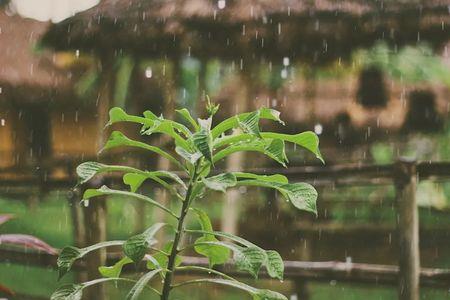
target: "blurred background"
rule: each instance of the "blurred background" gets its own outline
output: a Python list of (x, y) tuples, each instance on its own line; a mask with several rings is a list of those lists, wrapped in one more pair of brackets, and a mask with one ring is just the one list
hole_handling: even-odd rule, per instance
[[(30, 234), (57, 248), (71, 244), (81, 246), (103, 239), (124, 239), (143, 230), (162, 217), (158, 212), (134, 202), (109, 201), (83, 208), (78, 204), (79, 194), (71, 189), (76, 183), (75, 168), (81, 161), (96, 160), (126, 164), (146, 169), (174, 169), (168, 162), (142, 152), (124, 149), (98, 156), (107, 135), (103, 130), (109, 108), (118, 106), (135, 115), (150, 110), (167, 118), (176, 118), (174, 108), (186, 108), (196, 117), (203, 117), (206, 95), (221, 105), (217, 120), (264, 106), (279, 110), (286, 126), (262, 123), (262, 128), (294, 133), (310, 130), (319, 135), (325, 166), (304, 150), (292, 147), (287, 150), (293, 177), (306, 179), (318, 188), (318, 219), (295, 211), (274, 192), (262, 189), (238, 189), (226, 194), (211, 194), (198, 204), (210, 211), (216, 228), (239, 234), (263, 247), (279, 250), (284, 258), (295, 261), (333, 261), (396, 266), (399, 258), (395, 190), (392, 181), (377, 173), (403, 156), (425, 164), (450, 160), (450, 129), (448, 120), (450, 107), (450, 1), (438, 0), (391, 1), (277, 0), (77, 0), (0, 0), (0, 212), (1, 234)], [(416, 189), (420, 231), (420, 263), (423, 268), (445, 270), (450, 268), (450, 182), (437, 176), (418, 181)], [(318, 280), (306, 275), (280, 283), (263, 279), (258, 285), (279, 290), (293, 299), (397, 299), (397, 287), (393, 280), (346, 280), (322, 274)], [(25, 260), (21, 263), (0, 251), (0, 292), (10, 299), (47, 299), (57, 285), (57, 273), (50, 264)], [(258, 155), (238, 154), (216, 165), (218, 169), (278, 171), (282, 168)], [(193, 299), (244, 299), (242, 295), (228, 289), (207, 287), (189, 292)], [(449, 299), (450, 285), (442, 281), (438, 284), (426, 284), (420, 291), (420, 299)], [(140, 137), (136, 127), (121, 124), (118, 128), (131, 137), (166, 147), (172, 146), (158, 136)], [(145, 191), (161, 201), (170, 202), (170, 197), (150, 184)], [(121, 299), (119, 286), (105, 286), (105, 299)], [(65, 278), (64, 282), (73, 282), (84, 276), (80, 270)], [(357, 170), (367, 166), (372, 167), (368, 173), (342, 172), (338, 170)], [(0, 249), (17, 250), (15, 246), (1, 244)], [(181, 293), (173, 299), (187, 299)]]

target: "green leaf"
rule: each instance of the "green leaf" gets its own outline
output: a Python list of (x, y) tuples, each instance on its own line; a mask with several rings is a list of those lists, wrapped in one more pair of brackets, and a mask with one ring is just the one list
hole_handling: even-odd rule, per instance
[(83, 201), (85, 201), (90, 198), (99, 196), (104, 195), (116, 195), (132, 197), (141, 200), (158, 207), (171, 215), (176, 218), (178, 218), (179, 217), (175, 214), (169, 209), (152, 199), (146, 196), (140, 194), (118, 190), (111, 189), (105, 185), (98, 189), (87, 189), (84, 193), (83, 197)]
[(134, 262), (128, 257), (124, 257), (112, 266), (100, 266), (98, 269), (100, 274), (104, 277), (111, 278), (115, 278), (120, 277), (121, 272), (124, 265)]
[[(200, 225), (203, 231), (210, 232), (214, 231), (213, 230), (211, 222), (209, 217), (206, 212), (201, 209), (197, 208), (190, 208), (190, 210), (194, 212), (196, 215)], [(209, 234), (205, 234), (205, 236), (213, 236), (215, 235)]]
[[(150, 111), (145, 111), (143, 114), (145, 118), (154, 121), (170, 123), (173, 128), (174, 129), (182, 134), (187, 137), (191, 136), (191, 132), (187, 127), (182, 124), (179, 123), (172, 120), (165, 119), (161, 116), (157, 116)], [(152, 127), (145, 124), (143, 129), (145, 130), (145, 127)], [(179, 140), (174, 136), (173, 136), (176, 141)], [(160, 132), (163, 133), (165, 132)], [(171, 132), (167, 133), (168, 134)]]
[(154, 239), (154, 235), (155, 235), (157, 231), (167, 224), (165, 223), (156, 223), (146, 230), (144, 233), (136, 235), (130, 238), (125, 242), (123, 246), (123, 250), (126, 256), (130, 258), (133, 262), (137, 263), (141, 261), (144, 257), (148, 249), (148, 247), (156, 243)]
[(286, 184), (282, 186), (279, 190), (296, 208), (313, 213), (317, 216), (317, 212), (316, 201), (318, 196), (317, 192), (314, 187), (307, 183), (294, 183), (292, 184)]
[(90, 252), (106, 247), (122, 245), (125, 241), (108, 241), (99, 243), (83, 248), (79, 248), (71, 246), (64, 247), (61, 251), (59, 255), (57, 260), (57, 264), (59, 272), (59, 279), (65, 275), (71, 268), (73, 264), (76, 260), (81, 258)]
[(214, 266), (211, 262), (212, 259), (216, 264), (223, 264), (229, 259), (229, 250), (233, 251), (233, 258), (236, 264), (238, 270), (249, 272), (253, 276), (256, 278), (261, 267), (266, 261), (266, 254), (264, 250), (256, 246), (244, 247), (239, 246), (226, 242), (219, 241), (214, 238), (208, 238), (206, 235), (196, 240), (195, 247), (196, 252), (209, 258), (210, 260), (210, 267)]
[(59, 255), (57, 260), (57, 264), (59, 271), (59, 278), (61, 278), (70, 270), (72, 266), (75, 261), (83, 256), (83, 252), (82, 249), (70, 246), (67, 246), (62, 249)]
[(157, 269), (149, 272), (142, 276), (131, 289), (129, 293), (127, 294), (126, 299), (129, 300), (136, 300), (142, 292), (143, 290), (152, 278), (160, 272), (162, 271), (161, 269)]
[(262, 249), (258, 247), (249, 247), (247, 248), (243, 248), (239, 251), (235, 251), (233, 258), (235, 261), (236, 267), (240, 270), (249, 272), (253, 277), (257, 278), (259, 271), (261, 267), (264, 263), (266, 259), (266, 255)]
[(243, 132), (251, 134), (255, 136), (260, 137), (259, 123), (260, 117), (260, 111), (258, 110), (250, 113), (241, 120), (239, 117), (236, 117), (238, 121), (239, 126), (243, 131)]
[(151, 125), (152, 124), (151, 120), (148, 120), (142, 117), (135, 116), (127, 114), (122, 108), (116, 107), (114, 107), (110, 109), (109, 114), (109, 122), (107, 123), (107, 127), (115, 123), (120, 122), (132, 122), (142, 124), (147, 124)]
[(208, 161), (212, 163), (212, 139), (210, 133), (207, 129), (203, 128), (201, 130), (197, 132), (192, 135), (192, 139), (193, 143), (196, 148)]
[(265, 151), (266, 155), (267, 155), (275, 160), (281, 164), (285, 167), (286, 167), (286, 163), (288, 162), (288, 159), (285, 152), (285, 146), (284, 141), (283, 141), (279, 139), (275, 139), (271, 141), (269, 145), (265, 147)]
[(256, 293), (253, 294), (253, 300), (288, 300), (284, 295), (280, 294), (280, 293), (265, 289), (259, 289), (261, 290), (257, 290)]
[(77, 284), (67, 284), (57, 288), (55, 292), (51, 295), (51, 300), (81, 300), (82, 298), (82, 293), (83, 285)]
[[(222, 264), (226, 262), (230, 256), (230, 252), (228, 248), (221, 245), (215, 244), (207, 244), (205, 245), (198, 245), (194, 246), (194, 250), (199, 254), (203, 255), (209, 259), (209, 264), (211, 268), (217, 264)], [(192, 208), (190, 209), (196, 213), (199, 222), (203, 231), (208, 232), (212, 232), (213, 230), (211, 222), (207, 214), (203, 210), (196, 208)], [(200, 243), (209, 242), (218, 242), (218, 241), (213, 234), (205, 233), (203, 236), (196, 240), (196, 244)]]
[(146, 253), (149, 246), (149, 244), (144, 234), (138, 234), (128, 239), (123, 246), (123, 250), (125, 255), (131, 259), (134, 263), (137, 263), (141, 261), (144, 257)]
[(264, 138), (278, 139), (298, 145), (308, 150), (314, 154), (320, 160), (324, 163), (324, 161), (321, 155), (319, 148), (319, 138), (314, 132), (310, 131), (306, 131), (301, 133), (292, 135), (288, 134), (275, 133), (271, 132), (262, 132), (261, 135)]
[(219, 244), (201, 244), (208, 242), (219, 242), (214, 236), (210, 237), (203, 236), (199, 238), (194, 243), (199, 245), (194, 246), (194, 250), (199, 254), (204, 256), (208, 258), (210, 269), (215, 265), (223, 264), (227, 262), (230, 256), (230, 250), (227, 248)]
[(247, 180), (238, 180), (237, 185), (255, 186), (273, 188), (277, 190), (289, 201), (298, 209), (314, 213), (317, 217), (317, 210), (316, 203), (318, 194), (314, 187), (307, 183), (292, 183), (282, 184), (278, 182), (274, 182), (258, 180), (249, 179)]
[(186, 189), (186, 186), (179, 176), (171, 172), (167, 171), (158, 171), (150, 172), (146, 172), (136, 173), (128, 173), (123, 176), (123, 182), (130, 186), (130, 192), (136, 192), (146, 179), (150, 179), (160, 184), (167, 189), (176, 195), (176, 190), (174, 186), (161, 179), (162, 178), (167, 178), (174, 181), (179, 184)]
[[(235, 128), (239, 126), (239, 121), (246, 119), (250, 113), (245, 113), (232, 117), (231, 117), (223, 121), (211, 130), (211, 134), (214, 139), (218, 137), (223, 133), (230, 129)], [(284, 125), (284, 122), (280, 120), (279, 116), (281, 116), (279, 112), (275, 110), (267, 108), (259, 108), (259, 119), (267, 119), (271, 120), (276, 121)]]
[(279, 253), (275, 251), (271, 250), (267, 250), (266, 253), (267, 258), (266, 265), (267, 271), (270, 277), (280, 279), (278, 280), (283, 280), (284, 268), (284, 263)]
[(208, 187), (208, 188), (216, 191), (220, 191), (225, 193), (227, 188), (235, 186), (237, 181), (236, 180), (236, 176), (232, 173), (223, 173), (218, 175), (207, 178), (203, 178), (203, 180), (202, 180), (206, 187)]
[(285, 125), (284, 120), (283, 122), (280, 118), (280, 112), (276, 110), (269, 108), (263, 107), (259, 109), (260, 113), (260, 118), (275, 121), (283, 125)]
[(143, 174), (133, 173), (127, 173), (123, 175), (123, 183), (130, 186), (130, 192), (131, 192), (135, 193), (143, 183), (145, 180), (149, 178), (150, 177)]
[(246, 247), (254, 247), (259, 248), (259, 247), (252, 243), (238, 236), (229, 233), (218, 231), (209, 231), (201, 230), (185, 229), (185, 232), (193, 233), (210, 234), (215, 235), (213, 236), (218, 236), (226, 238), (238, 243)]
[(100, 173), (108, 172), (113, 171), (127, 172), (140, 173), (144, 173), (144, 171), (131, 167), (126, 166), (112, 165), (106, 165), (101, 163), (89, 161), (90, 162), (85, 162), (79, 165), (76, 169), (77, 175), (79, 176), (81, 184), (85, 183), (91, 179), (96, 175)]
[(202, 157), (202, 153), (198, 151), (192, 153), (180, 147), (176, 147), (175, 150), (175, 152), (188, 162), (192, 164), (195, 164), (198, 160), (198, 159)]
[(149, 145), (145, 143), (137, 141), (130, 139), (123, 134), (119, 131), (115, 131), (111, 133), (110, 137), (103, 148), (99, 151), (102, 152), (109, 149), (123, 146), (134, 147), (147, 150), (155, 153), (167, 159), (171, 162), (183, 169), (183, 167), (173, 156), (157, 147)]
[(110, 110), (109, 115), (110, 119), (107, 125), (108, 126), (118, 122), (130, 122), (139, 124), (143, 125), (144, 130), (155, 126), (155, 122), (163, 122), (171, 124), (169, 127), (162, 127), (157, 129), (156, 128), (154, 132), (164, 133), (179, 141), (181, 137), (173, 131), (174, 128), (186, 136), (190, 136), (191, 132), (183, 125), (176, 122), (170, 120), (166, 120), (161, 117), (158, 117), (149, 111), (144, 112), (144, 117), (141, 117), (127, 114), (122, 108), (115, 107)]
[(268, 175), (259, 175), (251, 173), (237, 172), (233, 172), (233, 173), (236, 177), (239, 180), (252, 179), (256, 179), (262, 181), (273, 182), (283, 184), (288, 183), (288, 180), (286, 176), (280, 174)]
[(192, 116), (191, 115), (189, 111), (185, 108), (181, 109), (176, 110), (176, 112), (180, 114), (185, 120), (191, 124), (195, 131), (199, 130), (199, 126)]
[(264, 154), (276, 161), (284, 166), (287, 159), (284, 148), (284, 143), (280, 140), (277, 141), (269, 139), (257, 139), (250, 136), (252, 138), (245, 140), (241, 141), (238, 143), (232, 144), (216, 153), (213, 158), (214, 163), (222, 159), (231, 154), (236, 152), (247, 151), (259, 152)]

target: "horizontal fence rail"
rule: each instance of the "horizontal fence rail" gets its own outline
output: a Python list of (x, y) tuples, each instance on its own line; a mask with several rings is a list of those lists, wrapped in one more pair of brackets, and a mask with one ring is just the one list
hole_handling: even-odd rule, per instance
[[(391, 184), (396, 177), (395, 170), (395, 164), (376, 165), (360, 164), (344, 164), (344, 165), (293, 167), (287, 169), (281, 168), (256, 168), (244, 170), (247, 172), (251, 172), (259, 174), (281, 174), (287, 176), (290, 181), (304, 181), (312, 183), (316, 186), (331, 185), (387, 184)], [(44, 170), (33, 168), (8, 168), (0, 169), (0, 187), (10, 187), (36, 185), (44, 185), (48, 188), (69, 188), (74, 186), (77, 182), (77, 178), (74, 170), (75, 163), (71, 163), (66, 165), (60, 163)], [(416, 164), (417, 175), (420, 180), (431, 179), (440, 180), (450, 178), (450, 162), (420, 162)], [(65, 170), (64, 174), (56, 176), (51, 174), (55, 167), (60, 167)], [(121, 180), (120, 176), (111, 174), (105, 178), (113, 182)], [(172, 171), (177, 174), (182, 178), (186, 177), (184, 173)], [(218, 170), (213, 173), (225, 172), (225, 170)]]
[[(297, 280), (301, 279), (324, 282), (328, 282), (332, 280), (344, 282), (369, 283), (374, 283), (384, 285), (398, 285), (399, 268), (396, 266), (372, 264), (329, 261), (318, 262), (302, 261), (285, 261), (285, 273), (284, 278), (287, 280)], [(3, 262), (15, 263), (36, 266), (56, 268), (56, 262), (57, 256), (45, 253), (31, 252), (22, 250), (0, 249), (0, 256)], [(420, 285), (424, 287), (446, 288), (450, 288), (450, 269), (426, 268), (420, 269)], [(193, 264), (205, 267), (209, 266), (207, 259), (198, 257), (188, 257), (183, 257), (183, 265), (191, 265)], [(232, 263), (227, 263), (219, 270), (224, 270), (231, 276), (251, 278), (249, 274), (237, 271)], [(74, 271), (86, 271), (85, 261), (81, 260), (74, 265)], [(108, 265), (114, 264), (121, 256), (117, 253), (113, 253), (108, 256)], [(136, 266), (125, 267), (125, 271), (136, 272)], [(269, 278), (266, 272), (262, 271), (260, 275), (263, 278)], [(145, 271), (145, 264), (141, 264), (138, 270)], [(189, 274), (197, 275), (201, 273), (196, 273), (190, 270)]]

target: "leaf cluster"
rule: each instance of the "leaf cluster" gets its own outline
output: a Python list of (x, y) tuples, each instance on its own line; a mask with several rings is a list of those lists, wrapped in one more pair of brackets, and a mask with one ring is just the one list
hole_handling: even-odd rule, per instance
[[(289, 201), (295, 208), (317, 214), (316, 204), (317, 192), (312, 186), (306, 183), (290, 183), (286, 177), (280, 174), (264, 175), (240, 172), (228, 172), (215, 175), (211, 175), (214, 164), (234, 153), (241, 151), (260, 152), (285, 167), (288, 161), (285, 151), (285, 143), (292, 143), (300, 146), (315, 154), (317, 158), (323, 161), (318, 146), (318, 137), (312, 132), (305, 132), (293, 135), (261, 131), (259, 123), (261, 119), (267, 119), (284, 124), (276, 110), (265, 108), (231, 117), (213, 126), (212, 118), (219, 108), (208, 101), (209, 118), (195, 120), (186, 109), (176, 110), (185, 123), (175, 122), (147, 111), (141, 116), (130, 115), (118, 107), (111, 109), (108, 126), (118, 122), (129, 122), (141, 125), (141, 135), (164, 134), (173, 139), (175, 147), (172, 152), (129, 138), (119, 131), (113, 131), (102, 151), (118, 147), (131, 147), (143, 149), (168, 160), (183, 173), (184, 177), (175, 172), (142, 170), (128, 166), (108, 165), (96, 162), (84, 162), (76, 170), (82, 184), (103, 173), (116, 172), (123, 174), (123, 182), (130, 190), (118, 190), (105, 186), (95, 189), (88, 189), (84, 192), (83, 201), (94, 201), (99, 196), (120, 195), (116, 199), (133, 198), (147, 203), (165, 212), (177, 222), (176, 228), (164, 223), (156, 223), (144, 232), (131, 237), (125, 241), (116, 241), (104, 242), (84, 248), (66, 247), (62, 250), (57, 261), (61, 278), (68, 272), (76, 261), (92, 251), (111, 246), (122, 246), (123, 258), (111, 266), (99, 266), (99, 272), (104, 278), (79, 284), (61, 287), (53, 294), (51, 299), (81, 299), (83, 289), (94, 284), (110, 281), (133, 281), (134, 285), (128, 294), (127, 299), (137, 299), (144, 289), (149, 289), (167, 299), (169, 291), (183, 285), (203, 282), (229, 286), (240, 289), (250, 294), (255, 299), (287, 299), (277, 292), (253, 288), (213, 268), (231, 261), (239, 271), (246, 272), (256, 278), (263, 268), (271, 278), (283, 280), (284, 266), (281, 256), (275, 250), (265, 250), (247, 240), (231, 234), (214, 230), (207, 213), (195, 206), (195, 201), (203, 196), (207, 190), (226, 192), (227, 189), (239, 186), (255, 186), (275, 189)], [(139, 192), (142, 185), (147, 180), (152, 181), (171, 192), (182, 204), (181, 210), (177, 212), (146, 195)], [(121, 276), (122, 270), (126, 264), (136, 264), (145, 262), (148, 271), (136, 281)], [(197, 270), (213, 275), (205, 278), (172, 283), (173, 276), (179, 270)], [(183, 253), (189, 249), (209, 259), (209, 267), (183, 265)], [(156, 233), (164, 227), (168, 228), (173, 239), (166, 241), (156, 241)], [(184, 227), (184, 220), (188, 215), (197, 219), (201, 228), (196, 230)], [(160, 292), (149, 284), (156, 275), (163, 277), (164, 289)], [(191, 244), (180, 244), (181, 236), (196, 236), (195, 241)]]

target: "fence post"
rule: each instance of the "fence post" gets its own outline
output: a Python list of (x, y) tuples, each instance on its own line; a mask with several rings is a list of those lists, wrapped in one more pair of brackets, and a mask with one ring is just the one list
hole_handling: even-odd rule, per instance
[(414, 160), (399, 159), (395, 165), (394, 176), (396, 191), (397, 217), (397, 226), (399, 241), (399, 271), (398, 294), (400, 300), (419, 300), (419, 276), (420, 268), (419, 245), (419, 229), (418, 212), (416, 200), (417, 177), (416, 164)]

